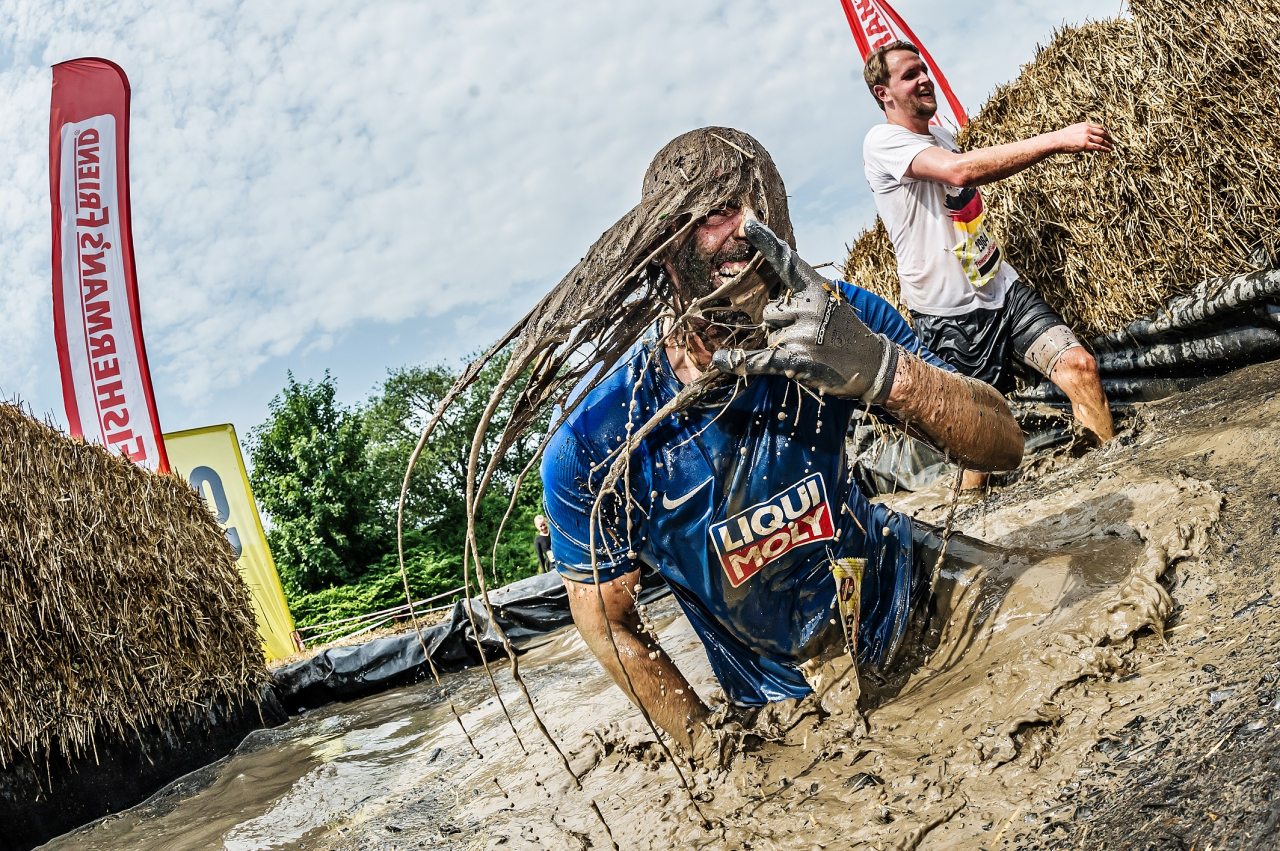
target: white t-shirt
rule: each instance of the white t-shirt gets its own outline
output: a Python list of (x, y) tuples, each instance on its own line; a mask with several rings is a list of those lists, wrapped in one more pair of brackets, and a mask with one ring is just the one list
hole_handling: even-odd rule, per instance
[(879, 212), (895, 250), (903, 300), (911, 310), (928, 315), (958, 316), (980, 308), (992, 309), (1002, 307), (1008, 285), (1018, 274), (1003, 259), (1002, 249), (986, 227), (982, 198), (977, 189), (963, 189), (905, 176), (910, 164), (921, 151), (933, 145), (957, 152), (953, 135), (942, 127), (930, 126), (930, 135), (920, 135), (898, 125), (886, 123), (873, 127), (864, 141), (864, 170)]

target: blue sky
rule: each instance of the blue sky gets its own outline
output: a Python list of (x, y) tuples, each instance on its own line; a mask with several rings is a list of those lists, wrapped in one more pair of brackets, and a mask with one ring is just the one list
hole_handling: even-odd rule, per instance
[[(64, 424), (52, 328), (47, 140), (50, 64), (81, 56), (103, 56), (123, 66), (132, 83), (133, 224), (143, 319), (161, 422), (166, 432), (231, 421), (243, 436), (263, 419), (288, 370), (304, 381), (331, 370), (345, 402), (362, 400), (391, 368), (417, 363), (458, 362), (505, 330), (572, 266), (596, 237), (636, 202), (643, 168), (663, 142), (692, 127), (723, 123), (750, 132), (769, 148), (787, 184), (801, 254), (814, 263), (843, 260), (846, 246), (875, 216), (860, 167), (861, 138), (880, 115), (862, 84), (858, 56), (837, 0), (619, 0), (613, 3), (424, 1), (52, 2), (0, 0), (0, 161), (6, 164), (0, 207), (0, 397), (21, 399), (39, 416)], [(991, 0), (980, 7), (932, 0), (900, 0), (895, 5), (943, 67), (965, 106), (974, 113), (995, 85), (1010, 79), (1059, 25), (1120, 14), (1118, 0), (1083, 0), (1069, 5)]]

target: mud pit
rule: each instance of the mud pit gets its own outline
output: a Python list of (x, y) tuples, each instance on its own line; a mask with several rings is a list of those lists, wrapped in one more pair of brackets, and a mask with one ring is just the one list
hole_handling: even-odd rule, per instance
[[(143, 806), (50, 846), (85, 848), (610, 848), (611, 841), (589, 804), (595, 800), (621, 848), (1070, 847), (1136, 848), (1275, 847), (1280, 707), (1276, 692), (1280, 589), (1275, 577), (1280, 367), (1264, 364), (1149, 409), (1120, 441), (958, 513), (954, 525), (1008, 552), (955, 546), (947, 577), (955, 581), (955, 610), (936, 653), (896, 697), (861, 719), (855, 712), (826, 715), (813, 703), (775, 707), (752, 724), (766, 740), (746, 747), (723, 774), (689, 774), (705, 828), (637, 714), (598, 668), (571, 629), (523, 658), (535, 702), (583, 779), (579, 792), (537, 733), (509, 677), (499, 677), (528, 754), (515, 741), (480, 672), (457, 674), (446, 683), (485, 759), (475, 759), (435, 688), (417, 687), (311, 713), (250, 742), (243, 752)], [(667, 603), (649, 613), (667, 646), (699, 692), (712, 697), (715, 685), (695, 637)], [(947, 509), (939, 494), (916, 494), (899, 506), (938, 522)]]

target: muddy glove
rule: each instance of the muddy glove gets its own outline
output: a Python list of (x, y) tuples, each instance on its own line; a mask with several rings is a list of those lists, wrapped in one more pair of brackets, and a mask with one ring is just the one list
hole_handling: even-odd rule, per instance
[(785, 289), (781, 298), (764, 307), (763, 324), (767, 332), (768, 348), (758, 350), (722, 349), (713, 353), (713, 365), (721, 371), (741, 376), (760, 375), (781, 375), (800, 381), (808, 387), (838, 396), (858, 398), (869, 404), (882, 404), (890, 392), (897, 365), (898, 349), (884, 337), (871, 331), (858, 317), (853, 307), (840, 295), (839, 290), (794, 253), (790, 246), (754, 217), (744, 222), (744, 235), (779, 276)]

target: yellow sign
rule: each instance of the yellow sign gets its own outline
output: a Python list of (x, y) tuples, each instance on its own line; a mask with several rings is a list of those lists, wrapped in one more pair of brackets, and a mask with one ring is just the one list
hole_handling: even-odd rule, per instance
[(166, 434), (164, 439), (171, 470), (186, 479), (206, 500), (238, 556), (237, 566), (251, 594), (251, 601), (268, 660), (282, 659), (294, 652), (292, 637), (294, 625), (265, 536), (260, 517), (250, 487), (238, 440), (233, 425), (225, 424)]

